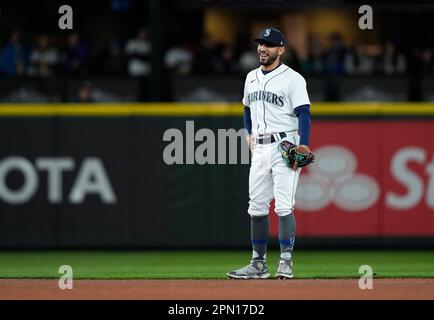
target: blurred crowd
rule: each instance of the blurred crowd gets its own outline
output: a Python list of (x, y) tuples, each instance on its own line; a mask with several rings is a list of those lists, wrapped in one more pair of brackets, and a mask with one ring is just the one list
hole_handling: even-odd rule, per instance
[[(329, 34), (326, 44), (317, 37), (309, 36), (305, 57), (300, 57), (296, 50), (289, 44), (283, 59), (286, 64), (305, 75), (394, 75), (414, 73), (427, 74), (434, 74), (434, 48), (408, 48), (397, 39), (391, 39), (380, 45), (374, 45), (366, 43), (361, 40), (351, 44), (347, 44), (339, 33)], [(258, 66), (258, 60), (256, 52), (256, 44), (248, 39), (237, 41), (235, 45), (221, 44), (213, 44), (207, 36), (203, 34), (199, 44), (193, 44), (186, 42), (176, 44), (167, 50), (165, 56), (165, 63), (168, 68), (179, 74), (204, 74), (208, 73), (219, 74), (228, 74), (245, 73)]]
[(85, 77), (91, 75), (120, 76), (129, 75), (133, 77), (146, 76), (150, 74), (151, 70), (150, 58), (151, 46), (148, 29), (141, 28), (134, 37), (124, 42), (117, 38), (113, 38), (101, 48), (96, 49), (90, 42), (85, 40), (76, 32), (69, 33), (61, 44), (54, 44), (48, 35), (37, 35), (32, 43), (25, 43), (19, 31), (12, 32), (8, 42), (0, 50), (0, 75), (7, 76), (22, 76), (45, 77), (56, 75), (68, 75)]
[[(47, 35), (38, 35), (31, 41), (25, 43), (19, 31), (12, 32), (7, 42), (0, 49), (0, 75), (8, 77), (15, 76), (48, 77), (55, 75), (100, 76), (125, 76), (136, 77), (149, 76), (152, 70), (151, 63), (152, 48), (149, 31), (145, 28), (140, 28), (134, 36), (129, 39), (112, 39), (107, 43), (97, 48), (74, 32), (68, 34), (63, 41), (55, 41)], [(296, 70), (306, 75), (371, 75), (375, 74), (394, 75), (416, 72), (423, 74), (434, 74), (433, 48), (405, 48), (396, 38), (379, 45), (373, 45), (358, 41), (353, 44), (347, 44), (339, 33), (329, 35), (327, 43), (323, 43), (315, 36), (309, 37), (305, 57), (300, 57), (292, 47), (288, 47), (283, 61)], [(255, 44), (249, 39), (241, 37), (232, 44), (214, 43), (208, 35), (203, 34), (198, 40), (176, 40), (164, 49), (163, 61), (167, 70), (174, 74), (242, 74), (256, 67), (258, 63)]]

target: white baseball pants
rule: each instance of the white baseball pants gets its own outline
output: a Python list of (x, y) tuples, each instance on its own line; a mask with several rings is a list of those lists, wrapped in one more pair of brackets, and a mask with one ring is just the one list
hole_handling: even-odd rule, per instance
[[(248, 212), (250, 216), (263, 216), (268, 215), (271, 201), (275, 197), (275, 211), (277, 215), (284, 216), (292, 213), (295, 202), (295, 194), (301, 169), (300, 167), (295, 171), (289, 168), (278, 149), (278, 142), (267, 144), (257, 144), (253, 152), (251, 163), (249, 178), (249, 196), (250, 198)], [(299, 137), (297, 133), (284, 139), (289, 141), (295, 144), (299, 144)]]

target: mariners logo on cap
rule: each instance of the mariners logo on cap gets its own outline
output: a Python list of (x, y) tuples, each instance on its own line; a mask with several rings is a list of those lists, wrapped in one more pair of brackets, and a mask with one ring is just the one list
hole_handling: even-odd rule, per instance
[(271, 30), (270, 29), (266, 29), (265, 34), (264, 32), (264, 36), (268, 37), (270, 34)]

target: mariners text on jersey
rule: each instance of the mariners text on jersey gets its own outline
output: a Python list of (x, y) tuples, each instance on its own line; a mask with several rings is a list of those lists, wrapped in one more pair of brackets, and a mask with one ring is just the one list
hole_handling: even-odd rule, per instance
[(252, 128), (252, 134), (257, 135), (294, 131), (298, 130), (299, 123), (294, 111), (298, 106), (310, 105), (310, 101), (308, 96), (305, 79), (298, 73), (283, 63), (279, 67), (265, 74), (261, 71), (261, 67), (254, 69), (247, 74), (244, 89), (243, 104), (250, 108), (250, 112)]
[(284, 97), (282, 96), (278, 96), (272, 92), (260, 90), (249, 94), (247, 100), (249, 104), (256, 101), (265, 101), (281, 107), (284, 105)]

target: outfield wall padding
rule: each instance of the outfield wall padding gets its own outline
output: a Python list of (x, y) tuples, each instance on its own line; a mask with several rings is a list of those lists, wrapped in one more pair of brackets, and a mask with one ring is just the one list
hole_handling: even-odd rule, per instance
[[(201, 129), (209, 129), (216, 133), (218, 129), (242, 129), (242, 105), (149, 105), (1, 105), (0, 110), (0, 248), (91, 248), (95, 247), (124, 248), (186, 248), (249, 247), (248, 184), (249, 164), (190, 164), (166, 165), (163, 160), (163, 150), (170, 143), (163, 141), (164, 131), (176, 128), (186, 135), (186, 121), (194, 121), (195, 132)], [(323, 104), (314, 109), (312, 124), (312, 149), (320, 151), (317, 163), (302, 173), (301, 195), (296, 200), (297, 231), (300, 239), (343, 238), (373, 239), (381, 237), (434, 238), (434, 105), (396, 105), (394, 114), (392, 105), (362, 104), (340, 105)], [(277, 218), (271, 214), (271, 236), (277, 237)], [(244, 145), (240, 138), (238, 155)], [(333, 160), (333, 150), (337, 149), (337, 159)]]

